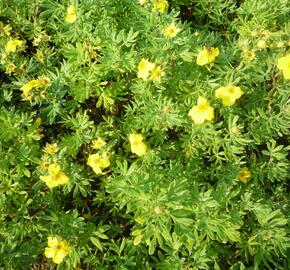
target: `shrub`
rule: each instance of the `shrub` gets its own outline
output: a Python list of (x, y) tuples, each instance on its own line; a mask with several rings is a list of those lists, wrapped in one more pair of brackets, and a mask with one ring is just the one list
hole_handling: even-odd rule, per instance
[(232, 1), (193, 0), (183, 1), (147, 0), (99, 1), (5, 0), (0, 2), (0, 51), (1, 55), (0, 86), (0, 154), (0, 204), (1, 208), (0, 247), (0, 269), (264, 269), (288, 269), (289, 265), (289, 136), (289, 84), (290, 72), (289, 7), (287, 0), (254, 0)]

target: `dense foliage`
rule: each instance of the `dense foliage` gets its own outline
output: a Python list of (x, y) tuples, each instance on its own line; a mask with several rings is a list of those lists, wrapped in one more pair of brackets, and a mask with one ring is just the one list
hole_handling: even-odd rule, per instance
[(289, 269), (290, 247), (289, 227), (290, 209), (289, 203), (290, 49), (290, 8), (288, 0), (175, 0), (171, 1), (159, 0), (1, 0), (0, 5), (0, 155), (0, 269), (8, 269), (218, 269)]

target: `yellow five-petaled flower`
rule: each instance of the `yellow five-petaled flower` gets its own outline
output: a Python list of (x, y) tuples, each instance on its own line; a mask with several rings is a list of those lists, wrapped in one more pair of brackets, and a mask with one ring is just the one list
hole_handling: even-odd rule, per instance
[(138, 65), (138, 75), (137, 73), (138, 78), (142, 78), (143, 80), (147, 80), (150, 72), (152, 71), (156, 64), (152, 63), (146, 59), (142, 58)]
[(150, 81), (151, 80), (153, 80), (159, 82), (161, 81), (161, 77), (165, 74), (164, 73), (159, 65), (157, 67), (155, 63), (152, 63), (146, 59), (142, 58), (138, 65), (138, 72), (137, 76), (138, 78), (142, 78), (143, 80), (147, 80), (149, 76)]
[(104, 153), (101, 155), (98, 153), (93, 154), (89, 155), (87, 162), (87, 166), (88, 165), (93, 169), (96, 174), (101, 174), (103, 169), (104, 169), (110, 166), (110, 162), (109, 158), (106, 153)]
[(6, 72), (9, 76), (10, 75), (14, 72), (15, 68), (15, 65), (12, 63), (10, 63), (7, 65)]
[(153, 0), (153, 9), (158, 10), (159, 10), (160, 13), (164, 13), (165, 10), (168, 6), (168, 1), (166, 0)]
[(212, 120), (214, 117), (214, 108), (210, 106), (210, 105), (206, 98), (199, 96), (197, 101), (197, 105), (193, 106), (190, 110), (188, 114), (196, 124), (201, 124), (203, 123), (207, 120)]
[(245, 167), (241, 168), (241, 169), (238, 176), (240, 181), (244, 182), (244, 183), (248, 182), (251, 176), (251, 172), (249, 171), (247, 167)]
[(158, 82), (161, 82), (161, 78), (164, 74), (164, 73), (161, 68), (160, 66), (156, 66), (151, 70), (151, 74), (150, 79)]
[(283, 74), (285, 79), (290, 79), (290, 54), (287, 55), (278, 59), (278, 63), (277, 65), (278, 69), (282, 70)]
[(223, 105), (228, 106), (232, 106), (238, 98), (239, 99), (243, 94), (243, 92), (240, 87), (238, 87), (233, 85), (229, 85), (227, 86), (218, 88), (215, 92), (215, 96), (220, 99), (222, 100)]
[(7, 42), (4, 49), (5, 53), (10, 54), (8, 53), (15, 52), (16, 52), (17, 47), (21, 46), (22, 45), (22, 41), (21, 41), (16, 38), (17, 39), (12, 39)]
[(75, 22), (77, 18), (77, 14), (76, 7), (72, 5), (70, 5), (67, 9), (67, 14), (65, 18), (65, 20), (66, 22), (71, 24)]
[(132, 153), (134, 153), (139, 156), (143, 156), (147, 151), (147, 145), (143, 142), (144, 138), (142, 134), (130, 134), (129, 136), (129, 140), (131, 145), (131, 149)]
[(48, 175), (42, 176), (40, 176), (40, 179), (44, 182), (45, 182), (48, 187), (51, 188), (57, 187), (59, 185), (66, 184), (69, 182), (69, 178), (68, 177), (65, 173), (60, 170), (60, 165), (56, 163), (52, 163), (54, 164), (50, 164), (48, 168)]
[(92, 148), (97, 150), (100, 149), (106, 145), (106, 143), (103, 139), (99, 138), (92, 141)]
[(32, 94), (31, 90), (34, 88), (37, 88), (46, 87), (50, 85), (50, 79), (47, 77), (39, 77), (41, 78), (31, 80), (21, 87), (20, 89), (23, 93), (22, 94), (23, 100), (31, 100), (32, 98)]
[(171, 38), (175, 37), (177, 34), (177, 33), (181, 31), (181, 29), (177, 28), (174, 22), (172, 22), (169, 26), (165, 27), (164, 32), (163, 30), (164, 36)]
[(253, 61), (251, 60), (255, 59), (255, 53), (252, 51), (248, 50), (244, 50), (243, 55), (244, 59), (248, 61)]
[(68, 244), (66, 240), (63, 240), (56, 237), (48, 237), (48, 247), (46, 247), (44, 253), (47, 258), (52, 258), (53, 262), (57, 264), (61, 263), (63, 261), (64, 257), (68, 255), (71, 251), (71, 247)]
[(34, 79), (28, 82), (19, 89), (22, 90), (24, 92), (30, 91), (33, 88), (38, 88), (43, 86), (43, 85), (38, 79)]
[(52, 144), (46, 143), (46, 145), (44, 149), (44, 153), (45, 152), (49, 154), (54, 154), (54, 153), (58, 152), (59, 149), (58, 148), (57, 143)]
[(199, 65), (205, 65), (214, 61), (215, 59), (219, 54), (220, 53), (219, 48), (209, 47), (205, 47), (198, 53), (196, 63)]

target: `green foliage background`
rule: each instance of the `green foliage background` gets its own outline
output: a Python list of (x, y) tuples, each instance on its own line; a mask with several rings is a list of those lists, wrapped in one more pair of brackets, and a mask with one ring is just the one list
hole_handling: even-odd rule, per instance
[[(0, 80), (0, 269), (139, 269), (289, 269), (290, 248), (289, 227), (289, 126), (290, 122), (289, 93), (289, 82), (276, 67), (277, 59), (289, 52), (290, 23), (289, 0), (226, 0), (220, 1), (206, 0), (170, 1), (168, 10), (162, 14), (152, 10), (151, 3), (143, 6), (132, 0), (85, 0), (81, 1), (25, 0), (1, 0), (0, 5), (0, 49), (3, 56), (5, 45), (10, 38), (18, 38), (24, 42), (21, 49), (1, 61)], [(88, 155), (92, 153), (91, 141), (99, 137), (106, 139), (111, 165), (100, 177), (86, 164)], [(40, 164), (57, 160), (70, 179), (70, 184), (49, 190), (39, 178), (43, 173)], [(73, 250), (58, 267), (44, 256), (47, 239), (52, 234), (67, 239)], [(195, 125), (186, 114), (201, 94), (208, 99), (215, 109), (215, 119), (202, 125)], [(32, 102), (22, 100), (20, 88), (28, 81), (44, 75), (50, 78), (51, 83), (45, 97), (37, 96)], [(142, 57), (161, 64), (165, 74), (160, 84), (137, 78), (137, 66)], [(225, 107), (214, 96), (215, 89), (233, 82), (242, 88), (244, 95), (231, 107)], [(197, 51), (204, 46), (218, 47), (221, 52), (213, 65), (201, 67), (196, 64)], [(128, 133), (141, 132), (149, 149), (144, 158), (131, 154)], [(172, 39), (165, 38), (161, 31), (174, 20), (181, 31)], [(72, 24), (65, 23), (66, 9), (70, 3), (77, 7), (77, 21)], [(237, 178), (240, 168), (247, 166), (253, 176), (244, 184)], [(43, 152), (46, 143), (58, 143), (60, 151), (51, 156)], [(258, 40), (263, 39), (263, 30), (272, 32), (267, 39), (268, 48), (261, 49), (256, 46)], [(252, 61), (245, 60), (242, 53), (245, 47), (255, 52), (256, 58)], [(13, 63), (16, 67), (12, 74), (5, 73), (8, 63)], [(32, 44), (37, 37), (41, 40), (37, 47)], [(282, 47), (277, 46), (277, 42), (284, 42)], [(41, 52), (44, 60), (38, 60)]]

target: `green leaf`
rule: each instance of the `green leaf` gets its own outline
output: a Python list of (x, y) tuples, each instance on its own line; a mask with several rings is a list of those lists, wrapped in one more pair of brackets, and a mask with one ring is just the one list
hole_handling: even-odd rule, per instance
[(148, 249), (149, 255), (153, 255), (155, 251), (156, 247), (156, 239), (154, 236), (151, 240), (150, 238), (149, 247), (149, 251)]
[(126, 243), (126, 239), (124, 237), (121, 242), (121, 243), (118, 253), (118, 254), (120, 258), (121, 254), (123, 251), (125, 247)]
[(78, 101), (82, 103), (90, 97), (90, 91), (88, 87), (83, 83), (85, 82), (80, 82), (71, 86), (69, 91), (72, 96)]
[(91, 242), (101, 251), (103, 251), (103, 247), (101, 243), (98, 238), (94, 237), (90, 237)]

